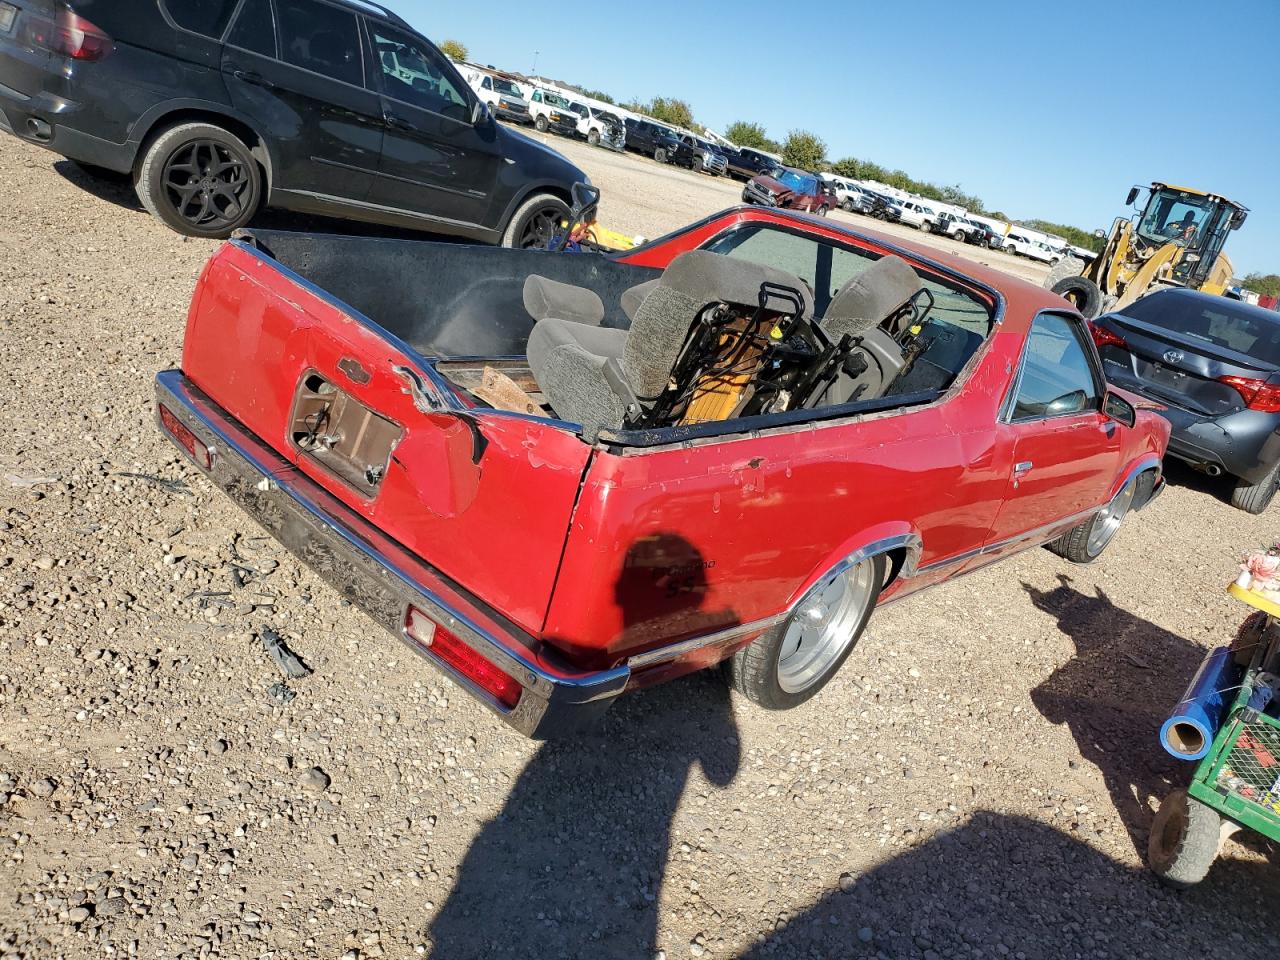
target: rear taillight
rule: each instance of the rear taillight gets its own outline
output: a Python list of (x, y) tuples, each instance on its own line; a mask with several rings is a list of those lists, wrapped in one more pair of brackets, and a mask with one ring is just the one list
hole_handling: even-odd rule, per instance
[(107, 33), (85, 18), (75, 13), (67, 6), (58, 11), (55, 21), (30, 16), (23, 21), (22, 41), (31, 47), (48, 50), (81, 61), (98, 61), (113, 51), (113, 41)]
[(210, 449), (198, 439), (192, 431), (184, 424), (163, 404), (158, 404), (158, 414), (160, 423), (165, 432), (187, 452), (197, 464), (207, 471), (211, 469), (212, 457)]
[(519, 700), (522, 688), (519, 683), (415, 607), (409, 606), (404, 627), (405, 635), (430, 655), (435, 657), (491, 695), (507, 709), (514, 708)]
[(1270, 383), (1262, 379), (1228, 375), (1217, 378), (1218, 382), (1223, 383), (1237, 390), (1243, 399), (1247, 408), (1261, 412), (1280, 412), (1280, 385)]
[(1107, 346), (1115, 346), (1121, 348), (1126, 348), (1127, 344), (1123, 337), (1111, 331), (1092, 323), (1089, 323), (1089, 328), (1094, 341), (1099, 350)]

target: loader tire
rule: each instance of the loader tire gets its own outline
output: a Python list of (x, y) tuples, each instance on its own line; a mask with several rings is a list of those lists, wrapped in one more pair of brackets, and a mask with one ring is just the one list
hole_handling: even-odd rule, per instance
[(1063, 279), (1081, 275), (1085, 267), (1085, 263), (1082, 259), (1075, 257), (1067, 257), (1052, 267), (1043, 283), (1044, 288), (1051, 290)]
[(1102, 294), (1096, 283), (1084, 276), (1070, 276), (1062, 279), (1052, 286), (1051, 291), (1072, 303), (1086, 319), (1092, 319), (1098, 316), (1101, 310)]

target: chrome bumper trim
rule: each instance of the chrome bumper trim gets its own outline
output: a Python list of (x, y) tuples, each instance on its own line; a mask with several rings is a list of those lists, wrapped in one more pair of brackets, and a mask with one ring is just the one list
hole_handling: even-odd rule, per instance
[[(631, 671), (625, 666), (597, 672), (576, 672), (553, 661), (549, 651), (534, 649), (537, 641), (466, 595), (439, 572), (396, 544), (242, 427), (176, 369), (156, 375), (157, 421), (160, 402), (212, 452), (212, 467), (203, 473), (277, 540), (341, 594), (523, 734), (541, 739), (569, 732), (597, 718), (626, 687)], [(523, 689), (517, 705), (509, 709), (408, 637), (403, 630), (407, 608), (411, 603), (520, 683)]]

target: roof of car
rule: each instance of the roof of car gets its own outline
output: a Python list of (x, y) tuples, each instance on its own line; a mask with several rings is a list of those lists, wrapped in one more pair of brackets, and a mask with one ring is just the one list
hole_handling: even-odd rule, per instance
[(1148, 294), (1143, 299), (1158, 297), (1169, 299), (1175, 298), (1198, 301), (1223, 308), (1235, 313), (1248, 316), (1252, 318), (1280, 324), (1280, 314), (1273, 310), (1254, 305), (1244, 301), (1200, 291), (1177, 287), (1166, 287)]
[(331, 0), (337, 4), (364, 13), (382, 17), (401, 27), (418, 32), (398, 14), (374, 0)]

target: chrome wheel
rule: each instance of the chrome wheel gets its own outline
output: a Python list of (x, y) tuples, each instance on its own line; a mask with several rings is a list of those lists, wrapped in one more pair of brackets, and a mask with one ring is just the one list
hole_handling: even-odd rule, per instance
[(875, 581), (876, 563), (868, 559), (827, 577), (809, 591), (787, 621), (778, 659), (778, 684), (786, 693), (800, 693), (823, 679), (833, 664), (838, 662), (856, 639), (856, 632), (877, 593), (879, 585)]
[(1124, 486), (1102, 512), (1095, 517), (1086, 544), (1086, 549), (1090, 556), (1098, 556), (1117, 532), (1132, 503), (1135, 491), (1135, 483), (1131, 481)]

